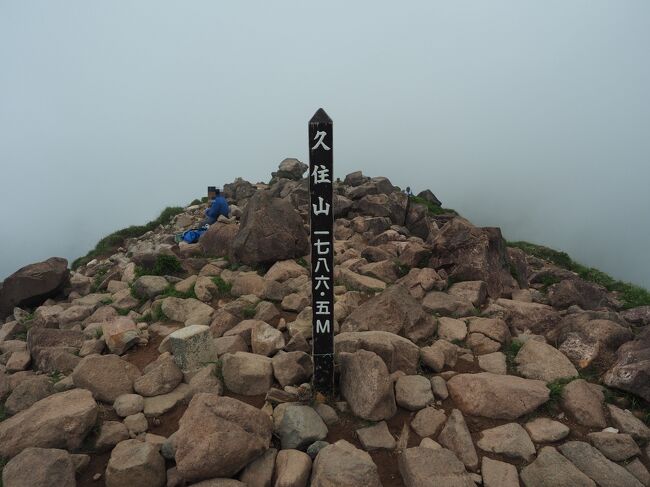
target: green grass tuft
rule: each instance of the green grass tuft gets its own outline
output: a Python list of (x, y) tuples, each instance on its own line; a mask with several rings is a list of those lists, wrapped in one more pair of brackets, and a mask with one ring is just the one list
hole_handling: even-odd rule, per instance
[(565, 252), (559, 251), (551, 248), (522, 241), (508, 242), (508, 246), (518, 248), (530, 255), (549, 261), (563, 268), (574, 272), (579, 275), (582, 279), (601, 285), (611, 292), (617, 292), (624, 308), (632, 308), (646, 305), (650, 305), (650, 292), (642, 287), (629, 283), (617, 280), (605, 273), (597, 269), (588, 267), (576, 262)]
[(225, 282), (220, 276), (212, 277), (212, 280), (217, 287), (218, 291), (218, 297), (220, 298), (224, 297), (229, 296), (232, 288), (232, 284)]
[(295, 260), (296, 263), (305, 268), (308, 268), (309, 266), (309, 265), (306, 260), (302, 257), (299, 258)]
[(251, 319), (255, 316), (256, 312), (256, 307), (252, 305), (248, 305), (243, 308), (242, 313), (244, 319)]
[(509, 373), (515, 375), (516, 368), (515, 357), (519, 352), (523, 345), (523, 342), (513, 339), (507, 346), (503, 351), (506, 357), (507, 368)]
[(84, 265), (96, 257), (104, 256), (112, 253), (123, 244), (127, 238), (140, 237), (149, 231), (154, 230), (159, 226), (168, 224), (174, 216), (184, 211), (182, 207), (166, 207), (156, 219), (149, 222), (144, 225), (135, 225), (124, 228), (104, 237), (96, 244), (95, 248), (90, 251), (84, 256), (76, 259), (72, 264), (72, 269), (77, 269), (80, 265)]
[(430, 215), (435, 215), (450, 214), (458, 216), (459, 215), (455, 210), (441, 207), (434, 204), (428, 201), (423, 198), (416, 196), (410, 196), (410, 200), (411, 202), (424, 205), (427, 209)]

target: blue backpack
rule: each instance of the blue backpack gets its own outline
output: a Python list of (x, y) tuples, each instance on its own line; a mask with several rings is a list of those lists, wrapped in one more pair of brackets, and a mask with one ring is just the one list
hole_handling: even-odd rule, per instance
[(181, 236), (182, 240), (188, 243), (197, 243), (201, 235), (208, 230), (205, 228), (200, 228), (198, 229), (191, 229), (183, 232)]

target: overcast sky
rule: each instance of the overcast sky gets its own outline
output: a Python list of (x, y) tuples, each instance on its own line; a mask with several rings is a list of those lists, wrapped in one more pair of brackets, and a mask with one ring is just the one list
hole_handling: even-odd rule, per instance
[(322, 105), (335, 122), (335, 170), (340, 177), (354, 170), (388, 177), (396, 184), (419, 190), (429, 188), (449, 207), (455, 208), (477, 225), (500, 226), (507, 240), (524, 239), (566, 250), (576, 259), (623, 279), (650, 286), (650, 2), (613, 0), (499, 1), (324, 1), (115, 1), (109, 2), (0, 0), (0, 280), (23, 265), (57, 254), (72, 259), (91, 249), (99, 238), (115, 229), (152, 220), (165, 205), (181, 205), (205, 194), (207, 184), (221, 185), (238, 177), (265, 182), (283, 157), (307, 158), (307, 120)]

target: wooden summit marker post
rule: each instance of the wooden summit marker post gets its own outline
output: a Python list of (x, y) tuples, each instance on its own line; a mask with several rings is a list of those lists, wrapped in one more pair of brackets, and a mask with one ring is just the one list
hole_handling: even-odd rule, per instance
[(327, 396), (333, 392), (334, 379), (333, 334), (334, 313), (333, 246), (333, 144), (332, 121), (321, 107), (309, 122), (309, 140), (310, 158), (309, 163), (310, 215), (312, 303), (312, 356), (314, 369), (313, 378), (314, 390)]

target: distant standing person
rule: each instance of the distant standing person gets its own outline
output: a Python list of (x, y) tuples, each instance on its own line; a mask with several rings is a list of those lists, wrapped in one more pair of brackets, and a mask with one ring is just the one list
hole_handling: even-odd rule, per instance
[(229, 206), (225, 198), (221, 194), (219, 189), (216, 189), (216, 196), (212, 202), (210, 206), (205, 212), (206, 218), (202, 222), (200, 226), (211, 225), (216, 222), (219, 216), (222, 215), (227, 218), (229, 214)]

